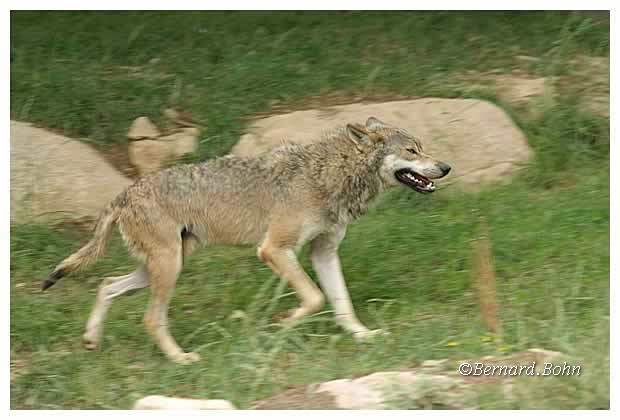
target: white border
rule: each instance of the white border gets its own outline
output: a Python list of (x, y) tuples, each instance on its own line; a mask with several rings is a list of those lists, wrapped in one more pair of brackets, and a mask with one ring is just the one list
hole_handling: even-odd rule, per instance
[(110, 0), (103, 2), (88, 2), (72, 0), (59, 0), (51, 2), (38, 0), (9, 0), (9, 7), (14, 10), (62, 10), (66, 9), (87, 10), (391, 10), (570, 10), (609, 10), (612, 4), (611, 0), (591, 0), (586, 2), (577, 0), (550, 1), (536, 0), (525, 0), (517, 1), (513, 0), (495, 1), (470, 0), (465, 2), (456, 0), (436, 0), (427, 2), (396, 0), (369, 1), (361, 0), (305, 0), (301, 1), (271, 0), (252, 1), (244, 0), (228, 0), (224, 2), (215, 1), (175, 0), (174, 2), (153, 0), (149, 1), (143, 0), (126, 1), (118, 0)]
[[(524, 0), (520, 1), (455, 1), (437, 0), (426, 3), (388, 0), (376, 2), (344, 0), (339, 2), (320, 0), (299, 2), (264, 0), (256, 3), (234, 0), (223, 2), (210, 2), (179, 0), (173, 2), (141, 1), (128, 2), (116, 0), (88, 3), (81, 1), (58, 0), (53, 2), (39, 1), (19, 1), (9, 0), (9, 7), (3, 16), (6, 31), (1, 40), (4, 60), (2, 84), (6, 93), (10, 92), (9, 34), (10, 16), (9, 10), (64, 10), (68, 9), (89, 10), (166, 10), (171, 6), (176, 10), (235, 10), (257, 10), (257, 3), (262, 10), (377, 10), (378, 6), (383, 9), (412, 10), (553, 10), (560, 6), (560, 10), (612, 10), (611, 1), (591, 0), (587, 2), (568, 0), (557, 2)], [(343, 412), (335, 411), (231, 411), (227, 412), (181, 412), (184, 417), (208, 416), (212, 418), (238, 419), (247, 416), (272, 419), (281, 418), (321, 418), (344, 415), (359, 418), (367, 418), (386, 415), (403, 419), (418, 415), (433, 417), (455, 416), (470, 418), (532, 416), (533, 412), (500, 411), (453, 411), (445, 412), (369, 411)], [(614, 146), (616, 129), (615, 119), (611, 118), (611, 205), (610, 248), (611, 268), (610, 283), (611, 315), (611, 350), (610, 371), (611, 411), (589, 411), (586, 415), (594, 418), (609, 417), (617, 411), (618, 367), (613, 350), (617, 350), (617, 316), (616, 295), (619, 258), (617, 240), (620, 233), (614, 215), (618, 214), (617, 196), (612, 185), (619, 185), (618, 172), (618, 148)], [(4, 131), (6, 135), (0, 145), (6, 163), (0, 166), (1, 182), (5, 192), (0, 209), (5, 221), (0, 231), (1, 256), (4, 278), (5, 293), (0, 294), (6, 316), (4, 337), (10, 337), (10, 310), (8, 293), (10, 272), (9, 265), (10, 251), (9, 228), (9, 182), (10, 176), (9, 129), (7, 124)], [(98, 411), (90, 410), (87, 415), (96, 419), (110, 416), (126, 418), (167, 418), (177, 414), (173, 412)], [(616, 91), (613, 72), (616, 67), (616, 40), (618, 40), (617, 19), (612, 11), (611, 22), (611, 49), (610, 114), (616, 116)], [(56, 416), (66, 418), (83, 418), (85, 413), (81, 411), (60, 410), (56, 411), (10, 411), (12, 417), (26, 418)], [(4, 367), (4, 390), (6, 413), (9, 409), (9, 370), (10, 348), (8, 340), (3, 340)], [(548, 418), (563, 416), (578, 417), (586, 413), (578, 411), (545, 411), (541, 414)], [(6, 94), (4, 104), (6, 116), (10, 114), (10, 103)]]

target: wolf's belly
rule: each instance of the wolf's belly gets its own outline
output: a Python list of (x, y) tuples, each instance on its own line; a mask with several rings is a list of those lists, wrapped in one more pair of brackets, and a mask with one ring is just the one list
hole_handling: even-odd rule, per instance
[(223, 244), (224, 245), (257, 245), (263, 238), (268, 226), (268, 221), (266, 215), (261, 214), (262, 212), (251, 211), (246, 208), (238, 208), (220, 212), (212, 211), (206, 211), (204, 215), (196, 220), (192, 220), (192, 233), (200, 238), (201, 242), (207, 245)]

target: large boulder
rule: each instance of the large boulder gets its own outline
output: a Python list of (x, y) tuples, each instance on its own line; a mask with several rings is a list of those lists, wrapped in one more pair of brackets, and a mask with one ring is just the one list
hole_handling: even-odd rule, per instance
[(85, 143), (44, 130), (23, 122), (10, 121), (10, 158), (11, 170), (10, 177), (11, 187), (10, 191), (11, 223), (46, 222), (68, 222), (89, 223), (96, 219), (103, 207), (132, 182), (105, 161), (101, 155)]
[(403, 128), (422, 139), (425, 151), (452, 166), (452, 171), (443, 183), (455, 182), (464, 187), (475, 187), (484, 182), (494, 181), (511, 174), (533, 155), (525, 136), (504, 111), (490, 102), (472, 99), (453, 99), (425, 98), (421, 99), (369, 104), (359, 103), (316, 110), (299, 111), (257, 120), (232, 150), (232, 154), (240, 156), (254, 156), (281, 144), (283, 140), (302, 144), (317, 140), (325, 130), (352, 122), (364, 123), (369, 116), (374, 116), (387, 123)]

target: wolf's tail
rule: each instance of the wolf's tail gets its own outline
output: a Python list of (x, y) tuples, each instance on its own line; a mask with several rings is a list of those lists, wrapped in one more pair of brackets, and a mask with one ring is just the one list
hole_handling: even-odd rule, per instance
[(102, 212), (96, 224), (92, 239), (84, 246), (76, 252), (62, 261), (42, 284), (43, 291), (51, 287), (61, 278), (75, 271), (85, 268), (96, 261), (104, 252), (113, 227), (117, 220), (121, 208), (117, 204), (118, 198), (109, 204)]

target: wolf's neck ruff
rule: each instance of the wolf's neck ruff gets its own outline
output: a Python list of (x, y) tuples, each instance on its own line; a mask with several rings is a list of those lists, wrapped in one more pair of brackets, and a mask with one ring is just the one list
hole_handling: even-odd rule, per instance
[(345, 130), (341, 128), (325, 133), (320, 141), (306, 145), (285, 145), (280, 149), (289, 160), (284, 166), (293, 170), (289, 173), (281, 175), (289, 179), (293, 177), (303, 177), (308, 185), (326, 205), (327, 216), (332, 223), (344, 225), (360, 217), (366, 213), (372, 203), (387, 187), (379, 174), (380, 169), (384, 156), (382, 149), (373, 147), (362, 147), (350, 141)]

